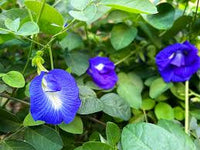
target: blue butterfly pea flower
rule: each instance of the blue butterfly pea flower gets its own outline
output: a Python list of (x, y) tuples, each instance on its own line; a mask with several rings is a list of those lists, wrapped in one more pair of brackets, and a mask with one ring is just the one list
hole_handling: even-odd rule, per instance
[(73, 121), (74, 118), (80, 106), (81, 102), (79, 98), (79, 90), (76, 83), (74, 78), (67, 72), (63, 70), (59, 69), (55, 69), (48, 72), (43, 71), (37, 76), (33, 79), (30, 85), (30, 109), (32, 116), (35, 121), (40, 120), (44, 121), (49, 124), (59, 124), (63, 122), (63, 121), (67, 124)]
[(156, 63), (158, 67), (158, 69), (161, 75), (165, 82), (181, 82), (189, 80), (194, 73), (197, 72), (200, 67), (200, 58), (198, 55), (198, 49), (193, 45), (187, 41), (183, 42), (185, 43), (177, 43), (169, 46), (165, 48), (157, 54), (156, 59)]
[(111, 89), (114, 87), (118, 79), (117, 74), (115, 72), (115, 66), (113, 62), (109, 60), (110, 59), (106, 57), (102, 57), (96, 56), (98, 57), (91, 58), (89, 61), (89, 67), (87, 71), (87, 72), (92, 78), (96, 85), (101, 88), (106, 90)]

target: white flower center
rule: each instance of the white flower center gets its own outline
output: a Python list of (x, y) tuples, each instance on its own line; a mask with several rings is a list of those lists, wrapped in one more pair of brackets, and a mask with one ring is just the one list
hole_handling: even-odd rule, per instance
[(95, 67), (96, 69), (100, 71), (104, 68), (104, 64), (101, 63), (96, 66)]
[(47, 93), (46, 94), (47, 98), (49, 99), (54, 109), (57, 110), (61, 108), (62, 106), (62, 100), (60, 99), (59, 92), (49, 92)]
[(52, 107), (56, 110), (60, 109), (62, 106), (62, 100), (60, 98), (59, 94), (60, 92), (59, 91), (51, 92), (47, 92), (45, 91), (50, 91), (49, 87), (47, 85), (47, 80), (46, 82), (45, 78), (43, 78), (42, 83), (42, 87), (47, 98), (52, 105)]

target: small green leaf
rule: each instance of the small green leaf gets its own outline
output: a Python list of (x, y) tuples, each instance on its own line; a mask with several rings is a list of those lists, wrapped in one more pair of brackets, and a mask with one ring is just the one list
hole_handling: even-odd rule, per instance
[(134, 27), (130, 27), (124, 24), (119, 24), (114, 26), (111, 32), (111, 43), (113, 47), (117, 50), (119, 50), (127, 46), (133, 41), (137, 34), (137, 29)]
[(2, 77), (7, 74), (3, 73), (0, 73), (0, 77)]
[(31, 21), (24, 23), (20, 28), (18, 32), (16, 32), (16, 34), (24, 36), (33, 35), (39, 33), (39, 28), (37, 24), (34, 22)]
[(174, 96), (175, 96), (179, 99), (181, 100), (185, 100), (185, 87), (183, 83), (174, 83), (174, 84), (170, 89), (170, 90)]
[(142, 100), (142, 109), (145, 110), (150, 110), (154, 108), (155, 104), (155, 100), (153, 100), (149, 98), (147, 99)]
[(2, 77), (2, 80), (8, 85), (12, 87), (19, 88), (21, 88), (25, 86), (25, 80), (23, 76), (20, 72), (15, 71), (11, 71), (7, 73)]
[(166, 30), (172, 27), (172, 26), (174, 22), (175, 11), (173, 7), (173, 6), (168, 3), (162, 3), (158, 5), (157, 4), (158, 13), (153, 15), (142, 15), (145, 21), (146, 21), (151, 25), (156, 28), (162, 30)]
[(152, 99), (156, 98), (171, 87), (172, 85), (173, 87), (173, 83), (168, 83), (164, 82), (162, 78), (157, 78), (159, 79), (154, 80), (150, 86), (150, 93), (149, 93), (151, 98), (154, 98)]
[(24, 141), (16, 140), (6, 140), (6, 141), (1, 144), (3, 145), (0, 145), (0, 149), (3, 150), (35, 150), (35, 148), (30, 144)]
[(84, 143), (82, 149), (83, 150), (113, 150), (113, 148), (109, 145), (104, 143), (98, 142), (86, 142), (88, 143)]
[(138, 13), (153, 14), (157, 13), (157, 10), (155, 6), (148, 0), (102, 0), (101, 3), (101, 4), (109, 6), (115, 9), (117, 9), (133, 13)]
[(103, 112), (104, 112), (109, 115), (115, 117), (125, 120), (129, 120), (131, 116), (131, 112), (130, 107), (123, 99), (116, 94), (114, 93), (109, 93), (107, 94), (102, 96), (101, 99), (100, 99), (103, 104)]
[(173, 120), (174, 118), (174, 113), (173, 109), (170, 105), (166, 103), (161, 102), (157, 104), (155, 108), (155, 112), (156, 116), (158, 119), (162, 119)]
[(81, 114), (91, 114), (97, 112), (102, 111), (103, 105), (101, 101), (97, 98), (96, 94), (93, 90), (86, 86), (79, 86), (79, 95), (82, 102), (81, 107), (79, 109), (78, 113)]
[(31, 115), (30, 112), (25, 118), (23, 122), (23, 124), (25, 127), (28, 126), (35, 126), (40, 125), (46, 123), (43, 121), (34, 121), (34, 120)]
[(67, 124), (63, 123), (58, 125), (61, 129), (67, 132), (74, 134), (82, 134), (83, 132), (83, 125), (82, 121), (80, 117), (76, 116), (74, 120), (69, 124)]
[(120, 129), (116, 124), (111, 122), (107, 122), (106, 128), (106, 132), (107, 140), (109, 144), (114, 146), (119, 142), (120, 138)]
[(184, 120), (185, 116), (184, 111), (180, 106), (175, 107), (173, 108), (174, 112), (174, 115), (175, 119), (180, 120), (180, 121)]
[(5, 20), (5, 25), (8, 29), (12, 31), (17, 32), (18, 29), (20, 25), (20, 18), (14, 19), (16, 20), (12, 20), (8, 18)]

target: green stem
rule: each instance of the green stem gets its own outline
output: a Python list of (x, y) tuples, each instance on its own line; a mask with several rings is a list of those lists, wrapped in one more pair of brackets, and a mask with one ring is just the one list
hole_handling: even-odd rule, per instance
[(32, 52), (32, 51), (34, 44), (32, 41), (31, 44), (28, 54), (28, 57), (26, 63), (22, 72), (23, 76), (24, 75), (30, 61), (31, 56)]
[(51, 66), (52, 71), (54, 68), (53, 58), (51, 46), (49, 46), (48, 50), (49, 48), (49, 52), (50, 60)]
[(17, 101), (24, 104), (29, 105), (30, 105), (30, 103), (22, 100), (20, 99), (15, 98), (10, 96), (6, 94), (0, 93), (0, 97), (8, 98), (9, 99), (15, 101)]
[(186, 81), (185, 84), (185, 133), (188, 134), (189, 134), (189, 81)]
[(36, 24), (37, 23), (38, 23), (40, 19), (44, 9), (46, 2), (46, 0), (43, 0), (41, 9), (40, 10), (37, 20)]
[(146, 112), (143, 108), (142, 110), (144, 114), (145, 122), (148, 123), (148, 121), (147, 117)]
[(190, 90), (190, 94), (188, 95), (192, 95), (197, 97), (200, 98), (200, 95)]
[(119, 65), (121, 63), (127, 59), (134, 54), (135, 54), (135, 51), (132, 51), (131, 53), (117, 62), (116, 61), (115, 66)]

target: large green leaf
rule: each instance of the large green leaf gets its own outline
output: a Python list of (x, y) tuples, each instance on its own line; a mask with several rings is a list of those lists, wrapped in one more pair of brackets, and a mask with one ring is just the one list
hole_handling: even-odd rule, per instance
[(18, 118), (13, 114), (3, 109), (0, 109), (0, 117), (1, 115), (0, 120), (0, 131), (5, 132), (10, 132), (14, 131), (19, 128), (21, 124)]
[(25, 118), (23, 122), (23, 125), (26, 126), (35, 126), (40, 125), (46, 123), (43, 121), (34, 121), (34, 120), (31, 115), (31, 113), (29, 113)]
[(120, 133), (121, 135), (120, 130), (120, 129), (116, 124), (111, 122), (107, 122), (106, 127), (106, 135), (108, 143), (114, 146), (118, 143), (120, 139)]
[(104, 112), (109, 115), (115, 117), (125, 120), (129, 120), (131, 116), (130, 106), (120, 97), (116, 94), (114, 93), (110, 93), (108, 94), (107, 94), (101, 97), (101, 99), (100, 99), (103, 104), (103, 112)]
[(168, 3), (162, 3), (158, 5), (157, 4), (158, 13), (153, 15), (142, 15), (145, 21), (146, 21), (151, 25), (156, 28), (161, 30), (165, 30), (171, 28), (174, 22), (175, 11), (173, 7)]
[(113, 148), (109, 145), (104, 143), (98, 142), (88, 142), (84, 144), (83, 145), (82, 150), (113, 150)]
[(83, 132), (83, 125), (82, 121), (80, 117), (76, 116), (74, 120), (69, 124), (67, 124), (63, 123), (58, 125), (61, 129), (67, 132), (75, 134), (82, 134)]
[(180, 127), (180, 125), (168, 120), (159, 120), (158, 125), (163, 128), (167, 130), (178, 138), (176, 139), (179, 139), (179, 142), (181, 146), (181, 149), (183, 150), (196, 150), (195, 144), (193, 142), (189, 135), (188, 135), (184, 132), (183, 127)]
[[(39, 23), (40, 30), (46, 33), (50, 33), (54, 34), (58, 32), (63, 28), (64, 22), (63, 16), (54, 8), (51, 6), (47, 4), (45, 4), (43, 11), (40, 18)], [(38, 18), (40, 11), (42, 7), (42, 2), (38, 1), (31, 0), (27, 0), (26, 2), (25, 0), (25, 6), (33, 12), (34, 13), (32, 14), (37, 16), (34, 18)]]
[(3, 150), (35, 150), (35, 148), (30, 144), (26, 142), (17, 140), (6, 140), (5, 142), (1, 143), (3, 145), (0, 145), (0, 149)]
[(113, 8), (121, 10), (126, 11), (133, 13), (138, 13), (153, 14), (157, 13), (157, 10), (155, 6), (148, 0), (102, 0), (101, 3), (101, 4), (112, 7)]
[(27, 128), (25, 131), (25, 140), (31, 144), (32, 145), (33, 145), (36, 150), (58, 150), (62, 149), (63, 145), (63, 144), (62, 140), (60, 136), (56, 131), (49, 127), (45, 126), (41, 126), (37, 127)]
[(86, 86), (79, 86), (79, 95), (82, 102), (81, 107), (79, 109), (78, 113), (81, 114), (91, 114), (97, 112), (102, 111), (103, 105), (101, 101), (97, 98), (96, 94), (93, 90)]
[(125, 127), (122, 132), (121, 143), (122, 141), (122, 146), (123, 150), (182, 150), (181, 146), (178, 139), (172, 134), (166, 130), (160, 127), (153, 124), (147, 123), (138, 123), (134, 124), (130, 124)]
[(130, 27), (124, 24), (119, 24), (114, 26), (111, 32), (111, 43), (113, 47), (117, 50), (121, 49), (127, 46), (133, 41), (137, 34), (137, 29), (134, 27)]
[(168, 83), (164, 82), (162, 78), (157, 78), (159, 79), (154, 80), (150, 86), (150, 93), (149, 94), (151, 98), (156, 98), (171, 87), (172, 86), (174, 85), (172, 83)]
[(3, 74), (2, 80), (8, 85), (12, 87), (19, 88), (21, 88), (25, 86), (25, 80), (23, 76), (20, 72), (15, 71), (11, 71), (9, 72), (4, 75)]
[(74, 9), (82, 10), (86, 8), (90, 1), (91, 0), (70, 0), (72, 7), (76, 8)]
[(70, 53), (66, 52), (65, 56), (65, 60), (69, 68), (70, 67), (72, 71), (72, 73), (78, 74), (77, 75), (79, 76), (85, 73), (87, 69), (89, 66), (89, 61), (88, 63), (89, 56), (80, 52), (72, 52)]

